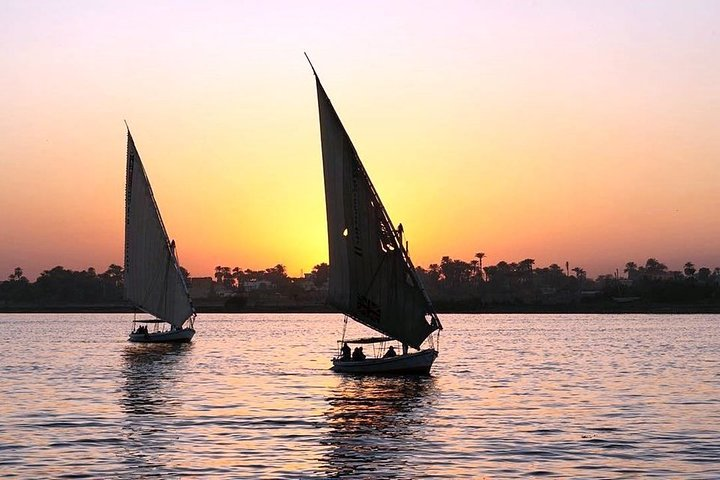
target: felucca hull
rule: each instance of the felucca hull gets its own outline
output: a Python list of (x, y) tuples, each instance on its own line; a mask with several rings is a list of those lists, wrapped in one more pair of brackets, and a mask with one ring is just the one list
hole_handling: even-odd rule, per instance
[(185, 329), (171, 331), (150, 333), (131, 333), (128, 340), (131, 342), (142, 343), (189, 343), (195, 334), (195, 330), (191, 328), (183, 328)]
[(438, 352), (432, 348), (418, 352), (409, 354), (386, 358), (369, 359), (357, 361), (349, 360), (333, 359), (333, 365), (331, 368), (334, 372), (343, 373), (377, 375), (392, 375), (415, 374), (428, 375), (434, 361), (438, 357)]

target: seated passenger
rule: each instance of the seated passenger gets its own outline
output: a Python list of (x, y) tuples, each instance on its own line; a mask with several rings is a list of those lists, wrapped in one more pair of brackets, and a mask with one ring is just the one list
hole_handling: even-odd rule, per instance
[(347, 342), (345, 342), (341, 350), (342, 356), (342, 360), (346, 361), (351, 360), (351, 350)]
[(397, 355), (395, 351), (393, 346), (391, 344), (388, 349), (386, 353), (384, 354), (383, 358), (389, 358), (394, 357)]
[(365, 355), (363, 352), (363, 348), (361, 347), (356, 347), (353, 352), (352, 355), (352, 360), (354, 360), (358, 361), (363, 360), (367, 357)]

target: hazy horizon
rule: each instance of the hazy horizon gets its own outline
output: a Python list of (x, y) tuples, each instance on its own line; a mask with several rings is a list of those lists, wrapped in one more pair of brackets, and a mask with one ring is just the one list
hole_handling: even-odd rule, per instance
[(712, 214), (719, 206), (720, 108), (720, 3), (708, 1), (635, 3), (537, 1), (485, 2), (277, 2), (66, 2), (6, 1), (0, 22), (1, 98), (5, 108), (0, 131), (0, 279), (20, 265), (30, 279), (56, 265), (78, 270), (93, 266), (100, 271), (123, 257), (126, 118), (144, 163), (169, 234), (176, 241), (181, 263), (195, 276), (210, 276), (216, 264), (256, 269), (282, 263), (293, 277), (328, 259), (315, 80), (302, 52), (309, 54), (394, 223), (403, 223), (414, 263), (424, 267), (446, 255), (469, 262), (477, 251), (486, 253), (483, 265), (533, 258), (539, 267), (555, 263), (583, 267), (591, 278), (654, 257), (676, 271), (687, 261), (712, 268), (720, 265), (720, 219)]

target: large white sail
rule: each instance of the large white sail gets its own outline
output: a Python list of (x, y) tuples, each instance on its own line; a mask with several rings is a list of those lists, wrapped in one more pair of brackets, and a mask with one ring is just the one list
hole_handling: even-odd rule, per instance
[(185, 282), (180, 272), (174, 252), (171, 246), (156, 204), (149, 181), (131, 135), (128, 130), (127, 148), (125, 251), (124, 280), (125, 296), (139, 308), (176, 327), (181, 327), (193, 313), (193, 309)]
[(352, 143), (316, 74), (325, 187), (329, 251), (329, 286), (328, 303), (352, 318), (378, 331), (416, 348), (434, 331), (442, 327), (413, 267), (409, 257), (362, 164)]

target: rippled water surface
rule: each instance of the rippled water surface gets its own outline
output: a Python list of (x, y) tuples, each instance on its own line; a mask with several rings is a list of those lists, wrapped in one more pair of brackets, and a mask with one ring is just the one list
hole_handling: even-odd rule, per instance
[[(339, 315), (199, 315), (194, 343), (180, 346), (149, 346), (125, 342), (133, 315), (0, 315), (0, 478), (144, 478), (158, 476), (170, 478), (499, 478), (524, 477), (597, 478), (720, 478), (720, 316), (590, 315), (445, 315), (440, 355), (430, 377), (363, 378), (334, 374), (327, 369), (343, 324)], [(359, 327), (350, 327), (348, 335), (362, 333)]]

